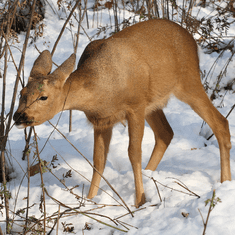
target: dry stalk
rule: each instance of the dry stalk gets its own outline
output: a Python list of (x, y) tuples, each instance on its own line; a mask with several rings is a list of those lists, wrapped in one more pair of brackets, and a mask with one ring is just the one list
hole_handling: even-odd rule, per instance
[(112, 186), (105, 177), (101, 174), (99, 172), (90, 162), (74, 145), (69, 141), (63, 133), (59, 131), (57, 127), (56, 127), (49, 121), (48, 121), (50, 125), (54, 127), (55, 131), (56, 129), (57, 131), (72, 147), (83, 157), (94, 170), (103, 178), (108, 185), (113, 191), (120, 199), (123, 203), (124, 204), (124, 208), (126, 208), (132, 216), (133, 218), (133, 215), (131, 211), (125, 202), (122, 198)]
[(78, 46), (79, 41), (79, 37), (80, 33), (81, 25), (84, 19), (86, 11), (87, 11), (87, 0), (84, 0), (85, 7), (83, 11), (83, 14), (81, 14), (81, 4), (79, 7), (79, 20), (78, 27), (76, 35), (76, 38), (74, 46), (74, 52), (76, 55)]
[(22, 160), (25, 160), (26, 155), (28, 160), (28, 157), (30, 153), (29, 148), (29, 144), (31, 137), (32, 132), (32, 128), (31, 126), (29, 131), (28, 135), (25, 127), (24, 131), (25, 135), (25, 140), (26, 144), (25, 145), (25, 150), (24, 148), (23, 153)]
[(44, 226), (44, 235), (46, 234), (46, 208), (45, 197), (45, 193), (46, 189), (44, 187), (43, 173), (42, 170), (41, 159), (40, 157), (38, 148), (37, 135), (35, 131), (35, 128), (33, 127), (35, 141), (36, 143), (36, 153), (38, 158), (39, 164), (40, 173), (41, 177), (41, 183), (43, 199), (43, 211), (44, 215), (42, 216), (44, 216), (43, 220)]
[(1, 151), (1, 156), (2, 176), (3, 180), (2, 184), (3, 184), (5, 194), (4, 192), (5, 209), (6, 213), (6, 233), (9, 234), (10, 232), (10, 228), (11, 228), (10, 224), (9, 211), (9, 197), (7, 193), (6, 179), (5, 164), (5, 151)]
[(17, 8), (19, 0), (15, 0), (13, 4), (13, 8), (12, 15), (10, 23), (10, 27), (8, 28), (11, 28), (13, 23)]
[[(109, 227), (113, 228), (122, 232), (127, 232), (127, 231), (111, 225), (100, 220), (95, 218), (92, 216), (90, 215), (94, 215), (109, 219), (111, 221), (116, 225), (119, 225), (114, 220), (109, 217), (108, 216), (96, 213), (89, 213), (85, 211), (86, 212), (80, 211), (77, 210), (80, 209), (80, 206), (75, 208), (72, 208), (68, 206), (51, 196), (49, 194), (46, 189), (45, 191), (48, 197), (50, 197), (53, 201), (59, 205), (64, 207), (68, 209), (61, 213), (60, 212), (59, 218), (61, 218), (66, 212), (73, 211), (76, 213), (74, 214), (80, 214), (85, 216), (91, 219), (96, 221), (97, 222)], [(49, 235), (53, 231), (55, 224), (51, 230), (48, 234)], [(55, 223), (57, 223), (58, 219), (57, 219)]]
[(89, 38), (89, 36), (82, 25), (81, 24), (81, 29), (82, 27), (83, 31), (91, 43), (92, 40), (90, 36)]
[(5, 155), (7, 139), (8, 132), (5, 128), (4, 120), (5, 120), (4, 116), (5, 108), (5, 104), (6, 86), (7, 66), (8, 48), (7, 50), (8, 44), (8, 38), (10, 30), (11, 24), (10, 22), (14, 14), (15, 14), (16, 4), (18, 0), (15, 0), (14, 5), (13, 12), (8, 12), (7, 23), (6, 33), (5, 38), (5, 45), (4, 70), (3, 80), (2, 95), (2, 105), (1, 116), (0, 133), (0, 137), (1, 165), (1, 173), (2, 181), (4, 189), (4, 200), (5, 204), (6, 220), (6, 233), (10, 233), (11, 228), (9, 214), (9, 196), (7, 192), (7, 188), (6, 183), (7, 183), (6, 176), (6, 172)]
[[(139, 211), (144, 210), (149, 207), (143, 207), (138, 209), (137, 209), (131, 212), (134, 214), (134, 213)], [(127, 214), (124, 214), (114, 219), (117, 220), (118, 220), (123, 217), (129, 215), (129, 213), (125, 213)], [(154, 204), (149, 206), (150, 207), (156, 207), (157, 206), (158, 208), (159, 204)]]
[[(5, 33), (3, 32), (2, 32), (5, 39), (5, 42), (10, 53), (12, 60), (13, 63), (15, 67), (15, 68), (17, 72), (17, 66), (14, 59), (11, 49), (8, 42), (8, 38), (7, 38)], [(19, 78), (22, 86), (23, 88), (23, 82), (21, 78), (22, 77)], [(5, 50), (7, 48), (4, 48), (4, 52)]]
[(173, 181), (180, 186), (185, 189), (189, 192), (193, 194), (195, 196), (199, 198), (201, 197), (192, 191), (182, 182), (180, 180), (173, 177), (168, 177), (176, 180), (178, 181)]
[(157, 182), (158, 184), (162, 185), (162, 186), (172, 190), (175, 191), (185, 194), (192, 196), (196, 196), (196, 197), (200, 198), (200, 196), (190, 190), (189, 190), (187, 186), (184, 186), (179, 184), (180, 186), (184, 188), (188, 191), (189, 191), (189, 193), (181, 191), (182, 190), (178, 190), (163, 184), (156, 180), (152, 177), (151, 178), (148, 176), (142, 173), (142, 175), (146, 176), (147, 178), (152, 179), (152, 180)]
[[(74, 191), (72, 191), (74, 187), (72, 188), (71, 189), (66, 186), (66, 184), (55, 175), (48, 166), (45, 166), (48, 171), (62, 184), (63, 184), (63, 185), (67, 190), (69, 192), (73, 195), (76, 197), (74, 198), (81, 199), (79, 198), (84, 199), (83, 196), (79, 196), (76, 194), (72, 192)], [(90, 202), (92, 201), (89, 199), (85, 199)], [(62, 159), (64, 160), (63, 157)]]
[(152, 176), (151, 178), (153, 181), (155, 185), (159, 196), (160, 202), (162, 202), (162, 200), (159, 189), (157, 185), (157, 183)]
[(67, 24), (72, 16), (73, 14), (73, 13), (77, 7), (80, 2), (80, 0), (77, 0), (76, 3), (72, 9), (62, 28), (58, 37), (51, 52), (52, 57), (54, 53), (59, 42), (59, 41), (63, 34)]
[[(81, 5), (80, 3), (79, 10), (79, 22), (77, 31), (75, 44), (74, 47), (74, 51), (75, 55), (77, 53), (77, 49), (79, 41), (79, 38), (82, 21), (84, 20), (85, 13), (87, 9), (87, 0), (84, 0), (85, 6), (85, 8), (82, 15), (81, 14)], [(69, 110), (69, 132), (73, 131), (72, 130), (72, 110)], [(75, 66), (76, 68), (76, 63)]]
[[(71, 166), (61, 155), (51, 144), (51, 146), (54, 150), (61, 158), (69, 167), (70, 168), (75, 172), (85, 179), (87, 181), (91, 183), (92, 182), (83, 175)], [(123, 208), (123, 205), (119, 202), (111, 195), (107, 192), (101, 188), (99, 187), (100, 190), (108, 195), (115, 201), (119, 204), (119, 205), (115, 205), (118, 206), (122, 206)], [(90, 199), (85, 199), (88, 200), (90, 202), (92, 202), (97, 205), (99, 204), (97, 204)]]
[[(7, 44), (5, 44), (5, 51), (4, 70), (3, 82), (2, 95), (2, 103), (1, 120), (0, 133), (1, 155), (1, 174), (4, 191), (8, 190), (7, 189), (6, 184), (6, 174), (5, 169), (6, 171), (5, 160), (5, 147), (6, 145), (4, 139), (4, 132), (5, 128), (4, 121), (5, 101), (6, 82), (7, 66)], [(6, 217), (6, 232), (9, 233), (10, 233), (9, 211), (9, 203), (8, 198), (5, 193), (4, 196), (5, 205)], [(8, 16), (8, 23), (10, 19), (10, 13)], [(7, 34), (6, 39), (8, 36), (8, 27), (7, 30)]]
[(113, 8), (114, 16), (115, 28), (115, 32), (119, 32), (120, 30), (118, 22), (117, 9), (117, 3), (118, 5), (117, 0), (114, 0)]
[[(28, 44), (29, 34), (30, 36), (30, 31), (33, 19), (36, 2), (38, 0), (33, 0), (33, 2), (31, 10), (31, 14), (29, 23), (28, 28), (26, 35), (22, 53), (19, 67), (17, 73), (17, 77), (15, 83), (14, 89), (11, 106), (10, 109), (8, 121), (6, 129), (6, 139), (7, 139), (8, 134), (10, 129), (13, 113), (16, 97), (18, 88), (18, 84), (20, 79), (20, 74), (24, 64), (26, 49)], [(5, 143), (6, 141), (5, 139)]]
[[(122, 221), (115, 219), (117, 222), (123, 226), (128, 230), (130, 229), (128, 228), (127, 227), (127, 226), (137, 229), (139, 228), (135, 226), (134, 226), (123, 221)], [(147, 207), (146, 206), (146, 208), (147, 208)]]
[(205, 235), (206, 234), (206, 230), (210, 214), (213, 209), (217, 203), (217, 202), (221, 202), (221, 200), (220, 199), (215, 197), (216, 196), (215, 191), (215, 189), (214, 189), (212, 194), (212, 198), (207, 200), (206, 202), (206, 206), (209, 202), (210, 206), (209, 207), (207, 217), (205, 222), (201, 213), (200, 209), (198, 209), (199, 212), (202, 218), (204, 228), (203, 231), (202, 235)]
[[(18, 86), (18, 84), (20, 80), (20, 74), (24, 64), (25, 54), (27, 46), (30, 33), (30, 31), (33, 19), (36, 2), (36, 0), (34, 0), (32, 5), (30, 18), (28, 28), (26, 35), (22, 53), (19, 67), (17, 71), (17, 77), (15, 83), (13, 95), (9, 114), (8, 118), (8, 122), (5, 131), (5, 135), (4, 132), (4, 127), (3, 129), (1, 128), (2, 132), (1, 137), (1, 156), (2, 166), (3, 184), (6, 191), (6, 186), (5, 165), (5, 151), (8, 135), (10, 129), (13, 113), (16, 98)], [(8, 36), (11, 24), (12, 24), (14, 16), (9, 12), (8, 16), (7, 31), (5, 37), (6, 41), (5, 46), (5, 63), (7, 63), (7, 58)], [(6, 233), (10, 233), (9, 212), (9, 204), (8, 199), (9, 198), (5, 197), (6, 219)], [(4, 96), (2, 105), (1, 122), (1, 127), (4, 126), (3, 122), (4, 120), (3, 116), (4, 118), (5, 104), (5, 83), (3, 86), (3, 96)], [(14, 15), (15, 13), (18, 0), (15, 0), (14, 4), (13, 13)], [(5, 66), (4, 72), (4, 76), (6, 76), (7, 71)], [(7, 80), (3, 79), (3, 83)], [(10, 20), (11, 18), (11, 22), (10, 24)]]
[[(27, 230), (28, 222), (29, 204), (30, 194), (30, 168), (29, 153), (26, 154), (26, 148), (28, 152), (28, 150), (30, 137), (31, 137), (32, 129), (31, 127), (30, 129), (30, 133), (27, 139), (29, 141), (27, 142), (26, 143), (24, 154), (28, 155), (27, 156), (27, 168), (28, 180), (27, 195), (27, 202), (26, 217), (25, 225), (24, 229), (23, 234), (26, 234)], [(25, 128), (25, 132), (26, 134), (26, 130)], [(27, 145), (27, 149), (26, 147)]]

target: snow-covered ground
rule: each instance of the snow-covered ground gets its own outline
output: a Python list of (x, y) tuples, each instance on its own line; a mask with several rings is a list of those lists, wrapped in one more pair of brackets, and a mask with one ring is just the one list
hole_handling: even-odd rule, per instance
[[(220, 183), (220, 169), (219, 148), (215, 136), (208, 142), (205, 137), (211, 134), (209, 127), (204, 125), (201, 131), (202, 120), (189, 106), (172, 97), (164, 111), (169, 122), (174, 132), (174, 137), (160, 164), (155, 172), (143, 170), (143, 178), (147, 202), (134, 213), (134, 217), (127, 213), (126, 209), (118, 204), (110, 195), (120, 202), (120, 200), (102, 179), (101, 186), (109, 195), (100, 190), (95, 198), (90, 202), (76, 198), (74, 194), (81, 196), (87, 194), (90, 184), (82, 175), (91, 180), (92, 169), (86, 161), (58, 132), (54, 131), (40, 155), (43, 160), (50, 162), (56, 154), (58, 159), (54, 162), (55, 168), (50, 165), (53, 175), (49, 172), (43, 174), (45, 187), (49, 195), (70, 208), (81, 206), (77, 211), (83, 212), (92, 209), (90, 216), (135, 235), (156, 234), (170, 235), (175, 234), (195, 235), (202, 234), (203, 228), (202, 216), (206, 220), (209, 205), (205, 206), (205, 201), (211, 197), (213, 189), (217, 190), (215, 196), (221, 199), (211, 212), (207, 228), (207, 234), (219, 235), (223, 234), (230, 235), (235, 234), (235, 181)], [(127, 155), (128, 141), (128, 129), (119, 123), (114, 129), (108, 159), (105, 170), (104, 175), (130, 208), (133, 212), (137, 209), (133, 206), (135, 193), (132, 169)], [(15, 127), (10, 131), (8, 146), (10, 161), (13, 167), (12, 179), (7, 185), (12, 194), (10, 201), (10, 210), (15, 211), (26, 207), (27, 187), (27, 179), (24, 175), (27, 170), (27, 162), (21, 160), (23, 150), (25, 145), (23, 131)], [(68, 112), (63, 112), (57, 128), (92, 162), (93, 144), (93, 129), (82, 112), (73, 111), (73, 129), (71, 133), (68, 132)], [(60, 218), (58, 234), (63, 234), (64, 228), (61, 221), (74, 229), (73, 233), (94, 235), (99, 234), (123, 234), (125, 233), (102, 224), (82, 214)], [(39, 38), (35, 43), (40, 51), (47, 49), (51, 50), (65, 21), (61, 20), (47, 7), (43, 37)], [(42, 192), (40, 174), (30, 177), (30, 206), (29, 215), (40, 219), (41, 213), (39, 209), (41, 193)], [(57, 49), (53, 57), (54, 62), (60, 64), (73, 53), (73, 47), (71, 34), (69, 26), (60, 41)], [(146, 122), (142, 149), (143, 169), (145, 168), (151, 154), (154, 144), (153, 132)], [(6, 112), (9, 110), (16, 73), (12, 62), (8, 64)], [(233, 180), (235, 178), (235, 111), (229, 117), (232, 147), (231, 154), (231, 168)], [(36, 127), (38, 138), (39, 150), (42, 149), (53, 129), (48, 122)], [(220, 103), (222, 98), (215, 100), (215, 106), (220, 105), (219, 111), (225, 116), (234, 104), (235, 99), (233, 91), (228, 91), (221, 106)], [(33, 63), (39, 54), (32, 43), (27, 49), (24, 71), (26, 79), (29, 74)], [(213, 53), (209, 55), (200, 50), (200, 61), (201, 69), (208, 72), (219, 54)], [(59, 210), (61, 214), (67, 208), (61, 206), (46, 195), (46, 212), (48, 217)], [(21, 53), (17, 48), (22, 48), (24, 40), (24, 34), (20, 34), (18, 43), (11, 47), (15, 60), (18, 65)], [(85, 33), (81, 29), (77, 59), (78, 60), (89, 40)], [(210, 83), (212, 87), (213, 81), (225, 64), (230, 54), (227, 51), (215, 69)], [(224, 83), (234, 79), (235, 62), (233, 60), (229, 66)], [(102, 10), (102, 18), (103, 25), (109, 24), (112, 11)], [(23, 230), (17, 225), (21, 224), (19, 216), (14, 216), (15, 222), (12, 231), (19, 232)], [(180, 186), (177, 182), (185, 185), (200, 197), (184, 194), (189, 192)], [(85, 20), (83, 24), (88, 35), (92, 36), (97, 32), (96, 28), (87, 29)], [(5, 224), (5, 213), (3, 209), (0, 225), (4, 230)], [(151, 178), (157, 179), (161, 198), (161, 202), (154, 182)], [(68, 188), (74, 188), (72, 195), (59, 180), (63, 181)], [(56, 124), (60, 116), (60, 113), (52, 119), (52, 123)], [(31, 146), (31, 164), (34, 160), (33, 157), (34, 147)], [(234, 24), (228, 35), (235, 35)], [(118, 226), (105, 216), (120, 222)], [(93, 20), (93, 11), (88, 11), (89, 18)], [(69, 170), (71, 170), (71, 177), (64, 177)], [(182, 212), (189, 213), (187, 217), (182, 217)], [(125, 17), (131, 16), (126, 10)], [(94, 16), (94, 26), (98, 18)], [(171, 188), (163, 187), (160, 183), (166, 185)], [(55, 229), (51, 234), (57, 234)], [(72, 33), (76, 32), (75, 26)], [(23, 218), (26, 214), (20, 214)], [(199, 13), (203, 15), (203, 10)]]

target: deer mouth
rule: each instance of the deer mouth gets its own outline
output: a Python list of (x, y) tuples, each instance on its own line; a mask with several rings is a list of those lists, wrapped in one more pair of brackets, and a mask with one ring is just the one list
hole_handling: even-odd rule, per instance
[(29, 126), (34, 126), (32, 125), (33, 121), (28, 122), (30, 121), (26, 122), (15, 122), (16, 127), (19, 129), (23, 129)]
[(26, 125), (22, 123), (21, 124), (15, 123), (15, 124), (18, 129), (22, 129), (26, 128)]

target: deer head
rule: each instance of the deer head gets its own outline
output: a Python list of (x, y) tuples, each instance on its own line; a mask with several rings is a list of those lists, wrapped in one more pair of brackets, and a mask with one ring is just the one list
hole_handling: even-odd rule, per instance
[(62, 110), (63, 110), (64, 102), (61, 90), (62, 90), (67, 77), (70, 75), (73, 70), (75, 63), (76, 57), (74, 53), (60, 66), (52, 73), (50, 74), (52, 66), (52, 62), (51, 55), (49, 51), (45, 50), (39, 56), (35, 62), (32, 69), (28, 80), (28, 84), (21, 91), (19, 106), (13, 117), (18, 128), (24, 128), (28, 126), (32, 126), (39, 125), (52, 118), (56, 114)]

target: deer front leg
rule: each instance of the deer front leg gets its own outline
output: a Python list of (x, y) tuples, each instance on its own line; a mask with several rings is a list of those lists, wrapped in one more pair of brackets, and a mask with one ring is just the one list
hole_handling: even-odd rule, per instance
[(141, 146), (144, 130), (145, 119), (144, 116), (144, 110), (142, 110), (137, 113), (133, 113), (128, 115), (128, 121), (129, 141), (129, 145), (128, 152), (134, 175), (135, 185), (136, 196), (135, 205), (137, 208), (143, 204), (145, 203), (145, 197), (142, 178), (142, 159)]
[(94, 131), (94, 145), (93, 162), (95, 169), (93, 170), (93, 174), (89, 192), (87, 198), (90, 199), (97, 195), (98, 190), (101, 179), (101, 173), (102, 175), (105, 167), (107, 156), (109, 150), (109, 146), (111, 138), (112, 132), (112, 126), (111, 128), (103, 129), (99, 129), (95, 128)]

